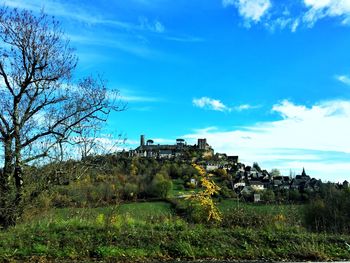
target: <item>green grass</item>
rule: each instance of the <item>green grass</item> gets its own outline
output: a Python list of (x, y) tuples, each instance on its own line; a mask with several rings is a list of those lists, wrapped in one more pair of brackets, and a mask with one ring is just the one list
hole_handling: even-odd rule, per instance
[(123, 214), (129, 213), (130, 215), (131, 216), (140, 219), (146, 220), (150, 218), (166, 216), (172, 216), (173, 212), (169, 203), (163, 202), (142, 202), (140, 203), (132, 203), (120, 205), (117, 209), (117, 212)]
[[(333, 260), (350, 259), (350, 250), (346, 247), (345, 242), (350, 243), (350, 236), (311, 233), (300, 227), (272, 223), (267, 227), (258, 227), (254, 225), (248, 227), (216, 225), (191, 224), (173, 213), (170, 204), (163, 202), (145, 202), (137, 203), (123, 204), (119, 206), (87, 209), (80, 208), (54, 209), (33, 217), (29, 220), (0, 233), (0, 261), (8, 261), (16, 259), (33, 262), (38, 261), (44, 262), (52, 258), (64, 260), (99, 260), (127, 262), (154, 260), (183, 259), (221, 259), (254, 260), (262, 259), (277, 260)], [(245, 208), (247, 213), (263, 215), (267, 213), (281, 214), (281, 210), (288, 211), (282, 206), (266, 206), (246, 205), (238, 204)], [(233, 212), (237, 205), (231, 199), (220, 203), (220, 207), (227, 212)]]
[(193, 194), (195, 191), (196, 193), (196, 189), (192, 189), (186, 188), (184, 186), (184, 181), (181, 179), (175, 179), (171, 181), (173, 182), (173, 186), (168, 196), (170, 198), (176, 198), (180, 196)]
[(230, 213), (236, 209), (242, 209), (247, 212), (252, 212), (260, 214), (266, 214), (275, 215), (282, 214), (286, 216), (294, 216), (298, 215), (300, 217), (305, 206), (305, 205), (291, 205), (281, 204), (283, 205), (275, 204), (258, 204), (242, 202), (235, 199), (226, 199), (217, 203), (220, 210), (224, 213)]
[(106, 222), (113, 217), (117, 217), (122, 221), (130, 221), (144, 223), (151, 221), (161, 221), (166, 218), (170, 218), (173, 216), (173, 212), (169, 203), (163, 202), (141, 202), (137, 203), (128, 203), (114, 206), (93, 208), (60, 208), (52, 209), (48, 211), (39, 213), (31, 218), (24, 221), (22, 225), (34, 224), (41, 225), (46, 225), (48, 226), (53, 224), (67, 226), (71, 225), (80, 226), (93, 226), (100, 221), (101, 224)]

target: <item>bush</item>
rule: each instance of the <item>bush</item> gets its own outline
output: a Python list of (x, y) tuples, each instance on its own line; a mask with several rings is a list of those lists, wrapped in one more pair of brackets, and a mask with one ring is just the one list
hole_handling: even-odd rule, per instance
[(226, 198), (236, 198), (237, 196), (235, 192), (231, 189), (229, 189), (225, 184), (223, 187), (222, 185), (219, 193), (219, 194), (221, 197)]
[(124, 198), (128, 200), (136, 200), (139, 190), (137, 185), (135, 184), (130, 183), (126, 183), (123, 190)]
[(187, 220), (191, 223), (208, 223), (208, 214), (206, 210), (198, 204), (190, 204), (187, 208), (186, 214)]
[(60, 208), (67, 207), (71, 206), (72, 202), (72, 200), (68, 195), (62, 194), (58, 192), (54, 192), (56, 193), (53, 193), (52, 201), (52, 205), (55, 207)]
[(268, 189), (262, 192), (262, 200), (268, 203), (275, 201), (275, 196), (274, 192), (270, 189)]
[(165, 173), (161, 172), (160, 172), (155, 175), (150, 184), (147, 191), (150, 196), (161, 198), (166, 198), (171, 190), (173, 186), (171, 179)]
[(289, 201), (294, 202), (299, 202), (301, 199), (301, 195), (299, 191), (295, 189), (291, 190), (289, 192)]
[(220, 178), (225, 179), (228, 177), (227, 171), (224, 169), (219, 169), (221, 168), (217, 169), (213, 172)]
[(350, 234), (350, 192), (345, 190), (338, 190), (331, 186), (330, 186), (328, 190), (323, 198), (319, 197), (311, 201), (309, 205), (306, 208), (304, 212), (305, 223), (308, 228), (317, 231), (326, 231), (338, 233)]
[(166, 198), (171, 190), (172, 188), (172, 182), (169, 180), (162, 180), (164, 181), (159, 181), (154, 183), (152, 188), (153, 190), (153, 194), (158, 197), (162, 198)]

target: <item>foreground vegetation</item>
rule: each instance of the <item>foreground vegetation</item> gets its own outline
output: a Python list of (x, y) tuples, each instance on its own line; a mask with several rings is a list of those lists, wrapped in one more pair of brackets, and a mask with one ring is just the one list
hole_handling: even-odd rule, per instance
[(210, 224), (192, 223), (177, 215), (171, 204), (167, 202), (146, 202), (125, 204), (95, 208), (56, 208), (45, 211), (27, 211), (21, 222), (16, 226), (0, 233), (0, 257), (2, 261), (17, 259), (28, 261), (58, 259), (81, 260), (94, 259), (105, 260), (134, 261), (182, 259), (237, 259), (302, 260), (338, 260), (350, 258), (350, 250), (347, 246), (350, 242), (350, 236), (346, 235), (319, 233), (311, 233), (304, 228), (300, 212), (305, 208), (299, 205), (258, 205), (237, 203), (233, 200), (226, 200), (218, 205), (223, 214), (223, 221), (218, 224)]
[[(291, 202), (287, 199), (275, 199), (256, 204), (247, 202), (228, 188), (229, 182), (227, 175), (218, 173), (208, 178), (203, 186), (203, 178), (207, 177), (197, 164), (193, 166), (184, 162), (166, 161), (158, 162), (152, 159), (132, 159), (107, 156), (83, 161), (69, 161), (62, 164), (52, 164), (39, 168), (28, 167), (26, 200), (22, 215), (15, 226), (0, 230), (0, 261), (20, 260), (25, 261), (77, 260), (130, 261), (220, 259), (251, 260), (341, 260), (350, 259), (350, 191), (337, 189), (331, 184), (325, 184), (319, 193), (310, 193), (308, 201)], [(196, 178), (198, 185), (191, 185), (191, 178)]]

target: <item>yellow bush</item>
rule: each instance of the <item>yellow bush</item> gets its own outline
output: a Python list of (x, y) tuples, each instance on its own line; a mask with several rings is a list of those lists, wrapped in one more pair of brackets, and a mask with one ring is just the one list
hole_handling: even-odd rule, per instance
[(100, 226), (103, 226), (105, 223), (105, 218), (104, 214), (99, 214), (96, 219), (96, 224)]
[(220, 187), (219, 187), (211, 180), (209, 180), (210, 175), (207, 174), (203, 167), (200, 166), (196, 164), (193, 164), (193, 166), (198, 172), (202, 178), (201, 179), (202, 190), (188, 197), (188, 199), (189, 199), (200, 205), (207, 217), (207, 221), (212, 221), (219, 222), (222, 220), (222, 216), (220, 212), (217, 207), (216, 207), (212, 198), (213, 195), (218, 193), (220, 191)]

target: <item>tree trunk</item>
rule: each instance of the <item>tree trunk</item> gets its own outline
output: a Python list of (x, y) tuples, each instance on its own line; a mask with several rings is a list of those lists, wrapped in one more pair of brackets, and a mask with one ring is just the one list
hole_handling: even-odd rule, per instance
[(14, 172), (14, 176), (16, 188), (16, 195), (15, 204), (17, 207), (20, 203), (22, 198), (22, 193), (23, 179), (23, 175), (22, 168), (21, 166), (16, 164)]
[(15, 158), (14, 177), (15, 182), (16, 192), (15, 206), (18, 206), (21, 202), (22, 196), (23, 176), (22, 164), (21, 147), (21, 142), (19, 132), (19, 128), (16, 127), (15, 130), (15, 154), (14, 152)]
[(1, 197), (5, 196), (9, 189), (9, 184), (8, 186), (9, 180), (13, 174), (13, 164), (12, 145), (12, 139), (8, 139), (4, 141), (4, 152), (5, 156), (4, 161), (4, 167), (2, 173), (0, 177), (0, 189)]
[(0, 175), (0, 225), (6, 227), (10, 225), (13, 220), (12, 212), (9, 209), (11, 202), (11, 194), (10, 181), (13, 175), (13, 160), (12, 143), (11, 139), (6, 138), (3, 142), (5, 158), (4, 159), (4, 167), (2, 172)]

